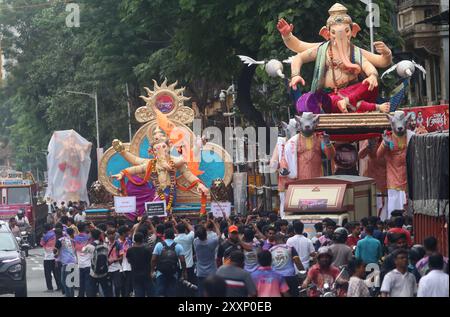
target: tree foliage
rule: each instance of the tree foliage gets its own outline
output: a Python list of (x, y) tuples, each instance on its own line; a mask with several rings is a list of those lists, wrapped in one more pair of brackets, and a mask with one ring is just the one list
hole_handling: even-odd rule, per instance
[[(287, 119), (286, 110), (290, 103), (285, 81), (268, 78), (262, 70), (242, 65), (236, 54), (248, 55), (256, 59), (286, 58), (293, 54), (285, 48), (276, 28), (276, 21), (282, 17), (295, 24), (294, 33), (306, 41), (321, 41), (318, 32), (328, 17), (327, 11), (335, 1), (291, 0), (216, 0), (212, 1), (192, 0), (125, 0), (121, 1), (99, 0), (79, 0), (81, 24), (79, 28), (65, 26), (67, 14), (64, 2), (38, 0), (5, 0), (0, 6), (1, 43), (6, 59), (15, 62), (7, 65), (8, 79), (0, 91), (0, 133), (8, 136), (15, 148), (15, 159), (20, 168), (45, 167), (44, 157), (35, 152), (45, 149), (54, 130), (74, 129), (95, 144), (95, 121), (93, 100), (86, 96), (67, 94), (68, 90), (88, 92), (98, 91), (100, 122), (100, 145), (107, 148), (113, 138), (128, 140), (125, 83), (130, 85), (132, 112), (144, 102), (138, 98), (144, 86), (151, 86), (151, 78), (160, 81), (166, 76), (171, 82), (176, 80), (187, 89), (187, 93), (202, 109), (233, 81), (238, 84), (239, 93), (237, 103), (241, 115), (251, 124), (262, 126), (272, 124), (281, 119)], [(390, 47), (395, 47), (399, 41), (390, 23), (393, 6), (393, 0), (376, 2), (380, 6), (382, 26), (376, 30), (376, 40), (384, 40)], [(364, 22), (367, 15), (364, 2), (347, 0), (341, 2), (347, 6), (353, 18), (363, 29), (355, 43), (367, 48), (369, 43), (368, 29)], [(132, 117), (133, 131), (140, 127)], [(30, 146), (34, 149), (30, 154), (26, 149)], [(262, 92), (262, 84), (268, 89)], [(285, 74), (289, 76), (290, 70), (286, 69)]]

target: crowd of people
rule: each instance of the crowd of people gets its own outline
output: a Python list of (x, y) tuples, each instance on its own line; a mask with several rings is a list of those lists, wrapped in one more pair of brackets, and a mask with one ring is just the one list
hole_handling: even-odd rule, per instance
[[(336, 296), (359, 297), (379, 296), (384, 297), (449, 296), (448, 283), (448, 259), (437, 252), (437, 240), (433, 237), (426, 238), (422, 245), (414, 245), (409, 218), (400, 213), (385, 223), (376, 217), (365, 218), (358, 222), (350, 222), (341, 227), (328, 218), (314, 225), (315, 231), (312, 237), (305, 233), (305, 225), (297, 219), (291, 223), (281, 219), (274, 213), (253, 214), (245, 217), (233, 215), (216, 218), (209, 214), (192, 221), (187, 218), (171, 215), (164, 218), (143, 216), (132, 222), (117, 216), (110, 221), (96, 225), (86, 219), (82, 204), (69, 203), (68, 207), (55, 208), (45, 227), (46, 232), (40, 242), (44, 250), (44, 272), (48, 291), (53, 292), (52, 277), (56, 283), (56, 289), (66, 296), (91, 297), (101, 296), (110, 297), (168, 297), (179, 296), (194, 297), (294, 297), (303, 296), (318, 297), (330, 292)], [(79, 275), (79, 285), (71, 284), (74, 267)]]

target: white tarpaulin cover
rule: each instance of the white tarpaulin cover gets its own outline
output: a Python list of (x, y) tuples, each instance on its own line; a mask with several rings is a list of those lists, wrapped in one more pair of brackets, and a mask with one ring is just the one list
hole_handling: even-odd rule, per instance
[(92, 144), (81, 136), (75, 130), (66, 130), (62, 131), (55, 131), (48, 146), (47, 164), (48, 172), (48, 186), (46, 196), (59, 204), (63, 201), (67, 204), (68, 201), (85, 201), (89, 203), (87, 191), (87, 184), (91, 162), (90, 155)]

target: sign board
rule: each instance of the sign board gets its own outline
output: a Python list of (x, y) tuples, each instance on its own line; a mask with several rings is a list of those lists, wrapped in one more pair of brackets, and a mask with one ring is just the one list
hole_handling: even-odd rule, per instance
[(310, 209), (315, 209), (313, 210), (320, 209), (326, 209), (327, 207), (328, 199), (300, 199), (299, 202), (299, 209), (302, 210), (306, 211)]
[(145, 204), (145, 208), (146, 212), (149, 217), (157, 216), (161, 217), (165, 217), (167, 216), (166, 207), (166, 201), (160, 201), (156, 202), (146, 202)]
[(285, 206), (285, 211), (292, 212), (329, 212), (342, 211), (343, 206), (343, 202), (346, 186), (345, 184), (298, 184), (294, 185), (289, 185), (286, 195)]
[(416, 127), (421, 127), (425, 128), (429, 132), (440, 131), (449, 129), (449, 105), (438, 105), (436, 106), (415, 107), (409, 108), (404, 108), (405, 113), (412, 112), (416, 113)]
[(7, 179), (3, 180), (0, 180), (0, 185), (9, 186), (15, 186), (13, 185), (22, 186), (28, 186), (32, 184), (33, 183), (29, 180), (13, 179)]
[(125, 197), (115, 196), (114, 198), (114, 202), (115, 212), (118, 213), (132, 213), (136, 212), (136, 197), (134, 196)]
[(229, 217), (231, 213), (231, 202), (211, 202), (211, 211), (214, 217), (219, 218), (219, 217), (223, 217), (223, 213), (224, 211), (228, 218)]

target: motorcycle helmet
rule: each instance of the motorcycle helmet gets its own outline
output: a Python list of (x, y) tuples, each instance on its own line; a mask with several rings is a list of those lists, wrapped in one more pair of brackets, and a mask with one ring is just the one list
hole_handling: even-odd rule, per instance
[(336, 229), (335, 230), (333, 234), (333, 239), (339, 243), (345, 243), (349, 234), (349, 232), (344, 227), (340, 227)]
[(319, 248), (317, 258), (318, 259), (322, 256), (327, 256), (331, 259), (333, 255), (332, 256), (332, 252), (330, 248), (325, 246), (326, 247), (323, 247)]
[(24, 215), (25, 214), (23, 209), (19, 209), (18, 213), (17, 211), (17, 216), (19, 217), (23, 217)]
[(420, 260), (425, 256), (426, 252), (423, 246), (421, 245), (414, 245), (409, 251), (409, 258), (411, 262), (416, 263)]

